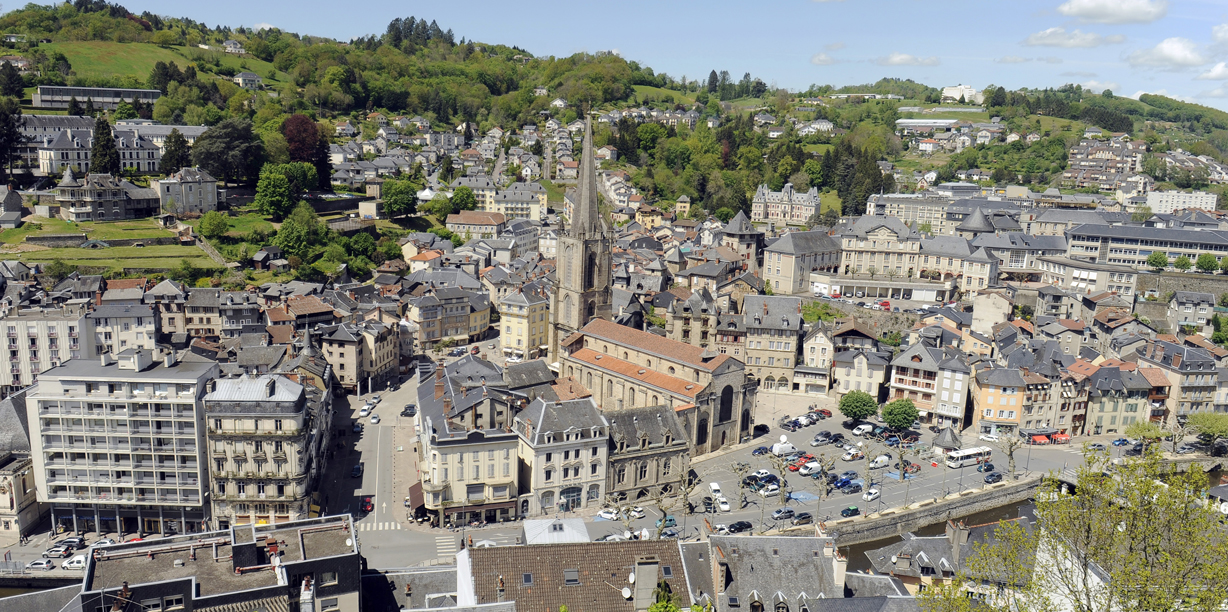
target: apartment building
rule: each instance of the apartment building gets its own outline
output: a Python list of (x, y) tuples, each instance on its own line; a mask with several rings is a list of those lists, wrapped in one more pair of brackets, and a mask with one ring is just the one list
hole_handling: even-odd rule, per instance
[(801, 298), (782, 296), (749, 295), (744, 298), (743, 313), (746, 335), (746, 369), (760, 379), (761, 388), (766, 391), (786, 392), (792, 390), (793, 369), (797, 364), (802, 344), (804, 323), (801, 311)]
[(722, 229), (721, 245), (731, 249), (740, 257), (742, 270), (752, 272), (758, 272), (762, 262), (762, 247), (764, 239), (764, 233), (754, 228), (743, 212), (739, 211)]
[(831, 384), (831, 371), (835, 348), (831, 338), (832, 327), (820, 321), (814, 322), (802, 341), (802, 354), (794, 370), (794, 380), (795, 388), (806, 394), (827, 394)]
[(466, 344), (481, 338), (489, 328), (490, 302), (488, 295), (452, 287), (440, 287), (423, 296), (407, 299), (407, 318), (420, 326), (421, 333), (420, 341), (424, 350), (446, 340)]
[(689, 462), (695, 451), (690, 444), (685, 419), (694, 416), (659, 405), (634, 406), (605, 414), (610, 424), (610, 440), (607, 490), (610, 497), (622, 500), (637, 500), (659, 492), (666, 493), (677, 490), (689, 472)]
[(817, 188), (813, 187), (806, 193), (797, 192), (790, 183), (786, 183), (780, 192), (771, 191), (765, 183), (760, 185), (752, 198), (751, 217), (755, 222), (772, 221), (782, 224), (803, 225), (820, 210), (820, 196)]
[(1162, 406), (1153, 406), (1150, 418), (1168, 426), (1177, 419), (1197, 413), (1212, 412), (1218, 383), (1218, 370), (1214, 357), (1201, 348), (1183, 346), (1162, 340), (1154, 340), (1137, 353), (1139, 366), (1160, 369), (1170, 384), (1168, 396)]
[(1090, 377), (1087, 410), (1087, 426), (1091, 435), (1123, 433), (1128, 426), (1136, 422), (1149, 420), (1149, 403), (1148, 398), (1152, 387), (1150, 383), (1135, 364), (1128, 364), (1128, 368), (1120, 366), (1102, 366)]
[(190, 337), (216, 340), (220, 338), (222, 323), (220, 312), (220, 290), (195, 288), (190, 290), (186, 302), (186, 316), (185, 327)]
[(308, 517), (310, 495), (322, 462), (321, 449), (327, 446), (328, 423), (331, 412), (331, 393), (317, 392), (310, 399), (304, 385), (278, 374), (212, 380), (204, 400), (208, 450), (210, 457), (212, 519), (220, 530), (233, 525), (283, 523)]
[(1095, 294), (1111, 291), (1128, 300), (1133, 300), (1137, 281), (1137, 271), (1129, 265), (1111, 264), (1067, 257), (1049, 256), (1036, 257), (1036, 267), (1041, 273), (1041, 281), (1067, 291), (1078, 294)]
[(37, 382), (38, 375), (71, 359), (92, 358), (96, 354), (91, 320), (87, 316), (83, 305), (58, 309), (31, 309), (11, 311), (4, 317), (9, 366), (0, 370), (0, 391), (8, 395)]
[(1022, 426), (1022, 417), (1027, 401), (1025, 397), (1026, 385), (1021, 370), (1012, 368), (991, 368), (978, 371), (973, 378), (973, 386), (971, 393), (973, 403), (972, 426), (977, 433), (1007, 436), (1015, 435)]
[(817, 271), (833, 273), (838, 272), (841, 260), (841, 245), (839, 240), (829, 235), (824, 230), (789, 232), (765, 249), (763, 276), (765, 282), (777, 295), (790, 295), (811, 292), (810, 273)]
[(638, 406), (665, 406), (674, 410), (687, 425), (688, 437), (698, 455), (739, 440), (750, 433), (753, 423), (752, 416), (758, 385), (741, 361), (710, 349), (704, 349), (626, 327), (601, 319), (594, 319), (579, 331), (561, 340), (560, 375), (573, 378), (592, 393), (594, 401), (613, 419), (612, 412)]
[(157, 324), (158, 318), (150, 306), (140, 305), (130, 306), (104, 305), (97, 307), (87, 315), (94, 333), (94, 343), (97, 353), (107, 352), (117, 354), (129, 349), (143, 349), (151, 352), (155, 347), (157, 336)]
[(835, 389), (841, 398), (851, 391), (863, 391), (880, 401), (884, 398), (887, 373), (891, 357), (891, 353), (879, 352), (860, 348), (838, 351), (833, 358), (832, 377)]
[(936, 197), (929, 193), (917, 194), (871, 195), (867, 202), (866, 215), (895, 218), (915, 228), (928, 226), (932, 235), (953, 234), (958, 221), (948, 223), (946, 211), (953, 203), (953, 199)]
[(1201, 333), (1210, 323), (1216, 303), (1216, 297), (1210, 293), (1186, 291), (1176, 291), (1169, 303), (1166, 316), (1169, 331), (1175, 333), (1183, 328), (1190, 327), (1194, 328), (1196, 333)]
[[(718, 326), (722, 315), (715, 300), (707, 288), (700, 288), (684, 300), (674, 300), (666, 308), (666, 335), (669, 339), (705, 348), (717, 342)], [(745, 330), (738, 326), (743, 335)], [(736, 352), (735, 357), (741, 358)]]
[(520, 495), (522, 515), (538, 515), (598, 506), (605, 501), (610, 430), (608, 422), (591, 398), (552, 402), (537, 398), (514, 418), (513, 428), (519, 436), (519, 464), (521, 485), (527, 487)]
[(116, 532), (122, 534), (156, 534), (195, 533), (209, 523), (203, 406), (206, 381), (218, 376), (219, 365), (208, 362), (176, 362), (171, 354), (159, 356), (154, 351), (130, 348), (116, 354), (107, 352), (96, 358), (73, 359), (41, 374), (37, 386), (29, 389), (25, 403), (31, 431), (34, 481), (39, 501), (50, 505), (52, 525), (62, 525), (69, 531)]
[(378, 387), (382, 388), (397, 375), (400, 349), (397, 326), (371, 321), (365, 321), (358, 323), (344, 323), (331, 327), (320, 327), (323, 354), (335, 372), (341, 386), (355, 393), (360, 393), (362, 385), (367, 385), (368, 390)]
[(549, 299), (532, 292), (527, 293), (519, 290), (504, 297), (499, 304), (500, 326), (503, 332), (499, 339), (505, 356), (520, 359), (534, 359), (548, 351)]
[(159, 283), (144, 293), (143, 302), (154, 310), (158, 319), (158, 332), (163, 335), (184, 334), (188, 332), (186, 324), (186, 309), (187, 295), (182, 285), (168, 279)]
[(1150, 191), (1146, 197), (1146, 204), (1153, 214), (1171, 214), (1178, 210), (1187, 209), (1195, 209), (1211, 211), (1216, 211), (1217, 197), (1215, 193), (1195, 191), (1184, 192), (1180, 191)]
[(891, 362), (892, 370), (888, 393), (889, 400), (910, 399), (919, 411), (919, 420), (923, 423), (932, 423), (942, 427), (953, 427), (957, 432), (965, 426), (965, 407), (971, 370), (963, 353), (951, 347), (939, 346), (932, 337), (923, 339), (909, 347)]
[(474, 239), (492, 239), (499, 238), (506, 231), (506, 220), (503, 214), (465, 210), (448, 216), (446, 222), (446, 228), (454, 234), (463, 237), (466, 241)]
[(265, 315), (262, 311), (256, 294), (243, 291), (225, 291), (219, 294), (218, 312), (221, 323), (221, 338), (236, 338), (245, 333), (264, 333), (267, 324)]

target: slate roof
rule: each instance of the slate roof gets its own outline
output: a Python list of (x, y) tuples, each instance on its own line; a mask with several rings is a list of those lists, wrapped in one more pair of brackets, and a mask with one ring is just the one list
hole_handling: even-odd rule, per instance
[(843, 598), (843, 587), (836, 583), (832, 559), (825, 555), (825, 548), (833, 546), (832, 538), (776, 536), (759, 536), (753, 537), (712, 535), (709, 539), (713, 554), (728, 567), (723, 587), (718, 584), (718, 609), (729, 610), (729, 596), (738, 597), (742, 606), (749, 608), (753, 602), (759, 601), (765, 610), (772, 609), (777, 601), (786, 601), (795, 610), (800, 599)]
[(529, 444), (534, 446), (544, 444), (543, 434), (581, 431), (607, 427), (609, 423), (591, 398), (578, 399), (554, 402), (537, 398), (527, 408), (515, 417), (517, 431), (523, 432), (528, 428), (530, 435), (526, 436)]
[(507, 364), (504, 373), (504, 379), (510, 389), (520, 389), (545, 384), (552, 384), (556, 378), (543, 359), (536, 359), (519, 363)]
[(28, 422), (25, 399), (29, 388), (17, 392), (0, 401), (0, 455), (10, 452), (21, 455), (28, 455), (31, 451)]
[(802, 232), (791, 232), (778, 239), (764, 250), (768, 252), (776, 252), (793, 255), (802, 255), (820, 253), (837, 252), (841, 250), (840, 242), (835, 238), (827, 234), (826, 230), (815, 230)]

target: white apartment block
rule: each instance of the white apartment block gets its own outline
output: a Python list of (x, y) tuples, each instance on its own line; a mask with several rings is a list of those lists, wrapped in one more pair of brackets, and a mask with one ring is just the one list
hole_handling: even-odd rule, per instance
[(1171, 214), (1175, 211), (1183, 209), (1196, 209), (1212, 211), (1216, 209), (1217, 195), (1213, 193), (1194, 191), (1189, 192), (1175, 191), (1153, 191), (1147, 194), (1147, 205), (1153, 214)]
[(39, 501), (50, 505), (52, 525), (62, 525), (68, 530), (147, 534), (195, 533), (207, 526), (208, 514), (204, 442), (203, 398), (206, 382), (218, 375), (219, 365), (208, 362), (175, 362), (172, 355), (161, 356), (150, 350), (127, 349), (116, 356), (104, 353), (100, 358), (72, 360), (41, 374), (37, 385), (28, 390), (25, 402), (31, 434), (34, 479)]
[[(98, 307), (86, 316), (92, 324), (95, 338), (94, 342), (97, 353), (105, 353), (117, 354), (130, 349), (141, 349), (152, 351), (155, 347), (158, 318), (151, 307), (143, 305), (105, 305)], [(88, 358), (95, 355), (83, 355)]]
[(10, 312), (4, 319), (9, 364), (7, 368), (0, 369), (0, 391), (7, 395), (36, 382), (39, 375), (71, 359), (89, 358), (95, 355), (93, 326), (82, 307), (57, 309), (32, 309)]

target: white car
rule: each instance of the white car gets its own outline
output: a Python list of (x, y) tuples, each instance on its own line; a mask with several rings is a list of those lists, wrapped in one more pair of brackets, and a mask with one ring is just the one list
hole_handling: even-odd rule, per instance
[(874, 501), (880, 497), (880, 491), (876, 488), (871, 488), (866, 491), (862, 494), (862, 499), (866, 501)]
[(761, 479), (767, 477), (771, 475), (770, 471), (766, 469), (761, 469), (751, 474), (754, 476)]
[(55, 562), (50, 559), (37, 559), (27, 564), (25, 569), (49, 571), (55, 568)]
[(759, 490), (758, 492), (761, 496), (766, 497), (769, 495), (775, 494), (779, 492), (779, 486), (774, 483), (770, 483)]
[(721, 512), (729, 512), (731, 507), (729, 501), (722, 495), (715, 499), (717, 506)]
[(998, 442), (1000, 437), (996, 434), (982, 434), (979, 436), (979, 440), (991, 442)]
[(77, 555), (65, 561), (61, 564), (61, 568), (65, 570), (83, 570), (86, 565), (86, 559), (85, 555)]
[(605, 508), (599, 511), (597, 516), (603, 519), (610, 520), (616, 520), (618, 516), (617, 510), (613, 508)]
[(359, 418), (364, 418), (371, 414), (371, 406), (365, 405), (360, 409), (358, 414)]
[(642, 507), (636, 506), (631, 508), (630, 514), (633, 519), (643, 519), (646, 515), (645, 511)]
[(373, 395), (371, 399), (370, 398), (370, 403), (373, 405), (378, 404), (381, 400), (381, 396), (377, 394), (378, 395)]
[(842, 460), (847, 461), (852, 461), (864, 458), (863, 452), (853, 449), (848, 451), (842, 456)]
[(722, 524), (718, 524), (713, 527), (713, 533), (720, 535), (729, 535), (729, 531), (727, 526)]
[(713, 497), (717, 497), (722, 495), (721, 487), (719, 483), (714, 481), (709, 483), (709, 488)]
[(518, 363), (522, 362), (522, 358), (521, 358), (517, 356), (513, 355), (508, 357), (507, 357), (505, 361), (507, 363)]
[(372, 413), (371, 416), (370, 422), (373, 424), (377, 424), (380, 422), (380, 418), (378, 414), (377, 414)]

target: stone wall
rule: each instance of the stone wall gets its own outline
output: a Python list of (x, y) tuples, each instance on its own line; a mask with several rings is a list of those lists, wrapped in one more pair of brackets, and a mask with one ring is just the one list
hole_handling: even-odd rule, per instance
[(1171, 332), (1176, 330), (1168, 330), (1167, 317), (1167, 312), (1168, 304), (1161, 301), (1144, 301), (1135, 302), (1134, 311), (1139, 317), (1148, 319), (1155, 328), (1162, 332)]
[(930, 499), (917, 502), (904, 509), (892, 509), (862, 517), (828, 522), (821, 526), (836, 539), (837, 546), (857, 544), (901, 535), (919, 528), (1030, 499), (1041, 483), (1040, 475), (1018, 481), (987, 486), (981, 489), (974, 489), (940, 499)]
[(1162, 297), (1171, 291), (1191, 291), (1211, 293), (1218, 297), (1228, 291), (1228, 275), (1216, 274), (1212, 275), (1193, 272), (1184, 273), (1178, 272), (1150, 273), (1146, 272), (1138, 274), (1137, 279), (1136, 291), (1141, 294), (1153, 288)]
[(81, 234), (60, 234), (30, 235), (24, 238), (25, 243), (55, 248), (60, 247), (76, 247), (88, 240), (88, 236), (83, 233)]

